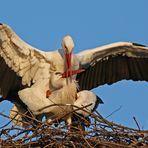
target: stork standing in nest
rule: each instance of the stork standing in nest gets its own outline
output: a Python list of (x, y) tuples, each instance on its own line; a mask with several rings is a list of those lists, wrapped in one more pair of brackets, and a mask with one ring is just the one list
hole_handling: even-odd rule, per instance
[[(20, 92), (26, 89), (32, 89), (36, 87), (35, 92), (43, 91), (44, 93), (42, 97), (46, 96), (47, 86), (51, 77), (50, 71), (51, 63), (55, 64), (58, 72), (62, 73), (67, 80), (66, 84), (71, 83), (73, 79), (77, 79), (80, 90), (90, 90), (101, 85), (108, 84), (110, 85), (116, 82), (124, 79), (137, 81), (139, 80), (144, 81), (148, 81), (148, 47), (139, 44), (127, 42), (119, 42), (103, 46), (85, 50), (77, 54), (71, 54), (74, 47), (74, 43), (71, 37), (67, 36), (63, 39), (62, 44), (62, 49), (54, 51), (45, 52), (35, 48), (31, 46), (19, 38), (15, 33), (9, 26), (4, 24), (0, 24), (0, 95), (2, 96), (1, 101), (8, 100), (23, 107), (22, 98), (18, 96), (18, 92)], [(80, 68), (81, 69), (85, 69), (85, 71), (81, 72)]]
[[(38, 91), (39, 92), (35, 91), (38, 90), (38, 85), (35, 85), (30, 88), (28, 88), (21, 90), (18, 94), (22, 101), (29, 109), (35, 116), (41, 115), (40, 117), (45, 114), (48, 123), (52, 122), (55, 119), (60, 119), (60, 117), (63, 117), (65, 121), (66, 120), (69, 127), (72, 123), (72, 116), (73, 110), (76, 110), (76, 113), (81, 115), (85, 117), (89, 116), (91, 113), (98, 105), (102, 100), (97, 98), (92, 92), (86, 91), (81, 91), (77, 93), (78, 88), (78, 84), (77, 83), (74, 79), (68, 81), (71, 81), (67, 83), (67, 79), (63, 78), (62, 74), (56, 71), (57, 72), (51, 72), (51, 76), (50, 83), (47, 85), (45, 85), (44, 81), (40, 82), (40, 87), (43, 88)], [(50, 93), (51, 92), (49, 96), (45, 96), (45, 94), (44, 90), (50, 89)], [(11, 118), (18, 117), (13, 112), (16, 107), (14, 108), (13, 109), (12, 114), (10, 114)], [(78, 108), (82, 108), (80, 107), (84, 107), (83, 110), (79, 110)], [(20, 119), (22, 119), (21, 115), (20, 114)], [(16, 120), (13, 121), (17, 124)], [(46, 88), (43, 87), (47, 86), (46, 87)], [(21, 112), (21, 110), (18, 111)], [(24, 121), (21, 122), (24, 123)]]

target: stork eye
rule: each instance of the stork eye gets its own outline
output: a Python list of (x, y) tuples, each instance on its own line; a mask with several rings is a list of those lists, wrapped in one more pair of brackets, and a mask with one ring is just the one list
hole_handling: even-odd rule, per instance
[(54, 73), (57, 75), (62, 74), (59, 72)]
[(67, 51), (67, 47), (64, 43), (64, 47)]

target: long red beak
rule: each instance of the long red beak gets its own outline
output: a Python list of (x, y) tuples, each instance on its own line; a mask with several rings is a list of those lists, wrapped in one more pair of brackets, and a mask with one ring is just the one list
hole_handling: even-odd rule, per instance
[[(85, 71), (85, 69), (80, 69), (78, 70), (74, 70), (72, 71), (72, 75), (74, 75)], [(66, 78), (67, 75), (70, 76), (70, 73), (67, 74), (65, 71), (62, 75), (62, 78)]]
[(66, 60), (66, 73), (65, 77), (68, 78), (69, 75), (70, 77), (71, 82), (72, 80), (72, 68), (71, 61), (72, 53), (67, 53), (65, 54)]

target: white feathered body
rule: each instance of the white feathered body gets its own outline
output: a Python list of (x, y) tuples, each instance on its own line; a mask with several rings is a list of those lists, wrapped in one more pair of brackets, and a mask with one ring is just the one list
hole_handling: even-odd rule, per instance
[[(77, 93), (77, 99), (74, 103), (74, 105), (73, 109), (77, 111), (75, 112), (82, 115), (85, 117), (89, 116), (92, 112), (92, 111), (94, 108), (97, 101), (96, 95), (92, 92), (90, 91), (84, 90)], [(78, 110), (77, 110), (78, 108), (83, 108)]]
[[(46, 96), (46, 92), (49, 88), (49, 82), (46, 80), (42, 80), (38, 85), (36, 84), (31, 87), (32, 88), (27, 88), (20, 91), (18, 92), (19, 96), (21, 99), (28, 107), (32, 112), (35, 115), (37, 115), (45, 113), (52, 114), (53, 118), (54, 118), (60, 114), (62, 113), (66, 114), (68, 112), (72, 111), (72, 107), (70, 106), (61, 106), (61, 104), (65, 105), (68, 104), (72, 104), (73, 106), (76, 97), (77, 89), (77, 85), (75, 82), (69, 83), (60, 89), (54, 90), (48, 98)], [(59, 106), (57, 105), (54, 104), (59, 104)], [(52, 91), (52, 88), (51, 89)]]
[[(60, 50), (57, 50), (53, 52), (47, 52), (46, 54), (46, 58), (50, 60), (48, 61), (52, 61), (52, 63), (55, 67), (56, 65), (56, 71), (61, 72), (61, 73), (65, 72), (66, 67), (65, 64), (66, 60), (65, 62), (65, 57), (64, 53), (65, 54), (63, 50), (62, 49), (58, 49)], [(72, 60), (71, 58), (72, 66), (72, 70), (78, 70), (80, 66), (80, 62), (76, 55), (74, 54), (72, 54)], [(72, 77), (75, 78), (75, 76)]]

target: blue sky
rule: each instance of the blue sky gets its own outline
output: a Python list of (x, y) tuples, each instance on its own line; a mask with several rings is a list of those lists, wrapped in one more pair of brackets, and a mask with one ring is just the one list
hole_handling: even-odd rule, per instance
[[(18, 0), (1, 0), (0, 17), (0, 22), (8, 24), (15, 30), (19, 36), (32, 45), (43, 50), (54, 50), (60, 48), (61, 44), (61, 39), (68, 34), (72, 36), (75, 42), (75, 53), (88, 48), (92, 48), (117, 41), (126, 41), (135, 42), (148, 45), (148, 10), (147, 8), (148, 4), (147, 0), (99, 0), (43, 0), (26, 0), (22, 1)], [(105, 104), (100, 106), (99, 111), (105, 117), (118, 108), (122, 106), (120, 110), (107, 119), (131, 127), (136, 127), (133, 116), (135, 116), (140, 126), (147, 130), (148, 126), (148, 118), (147, 114), (148, 110), (147, 106), (148, 102), (148, 83), (144, 82), (123, 81), (112, 85), (113, 86), (104, 85), (93, 90), (97, 95), (101, 97)], [(8, 114), (12, 104), (6, 102), (0, 103), (0, 111)], [(5, 119), (0, 118), (0, 126), (7, 122)]]

